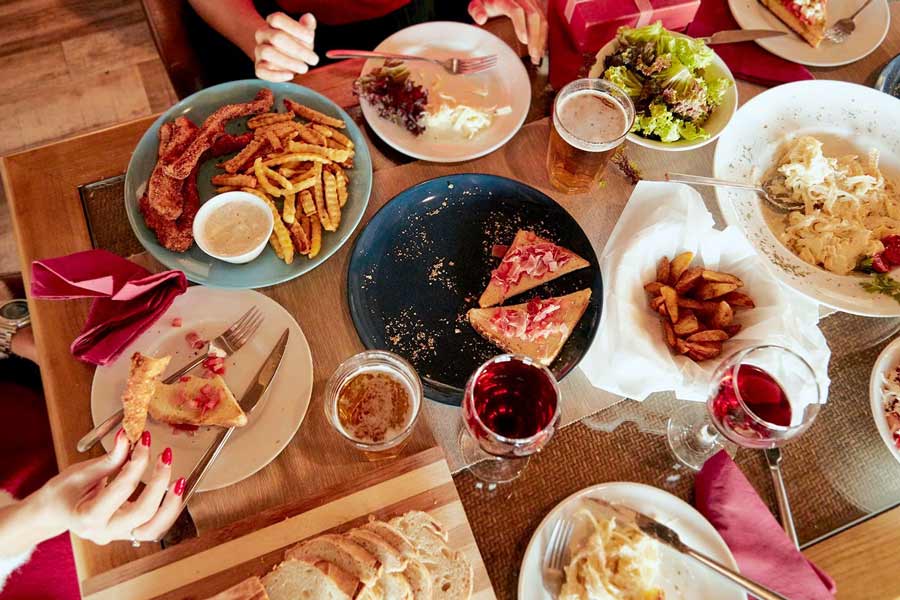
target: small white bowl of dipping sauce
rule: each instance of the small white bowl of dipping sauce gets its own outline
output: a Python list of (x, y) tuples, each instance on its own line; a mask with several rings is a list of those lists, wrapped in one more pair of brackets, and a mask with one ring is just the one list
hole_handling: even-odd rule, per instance
[(274, 219), (271, 209), (263, 200), (252, 194), (241, 191), (230, 191), (212, 197), (200, 207), (193, 224), (193, 234), (198, 245), (206, 254), (223, 261), (238, 264), (248, 263), (258, 257), (268, 242), (274, 226)]

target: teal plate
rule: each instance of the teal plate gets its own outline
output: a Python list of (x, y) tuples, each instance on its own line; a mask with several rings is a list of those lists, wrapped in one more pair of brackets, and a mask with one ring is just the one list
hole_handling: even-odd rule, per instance
[[(309, 272), (331, 257), (351, 236), (365, 213), (372, 187), (372, 162), (364, 137), (349, 115), (328, 98), (307, 88), (290, 83), (274, 83), (257, 80), (241, 80), (217, 85), (200, 91), (177, 103), (157, 119), (145, 133), (135, 149), (126, 172), (124, 198), (127, 215), (135, 235), (146, 250), (166, 267), (183, 271), (190, 281), (218, 288), (259, 288), (284, 282)], [(289, 266), (280, 260), (268, 246), (255, 261), (241, 265), (227, 263), (208, 256), (195, 244), (185, 254), (168, 251), (158, 243), (154, 233), (146, 226), (138, 208), (138, 202), (157, 160), (158, 132), (161, 125), (184, 114), (198, 125), (221, 105), (251, 101), (262, 86), (271, 89), (275, 97), (274, 111), (284, 112), (283, 98), (289, 98), (326, 114), (343, 119), (347, 125), (346, 134), (355, 144), (354, 167), (347, 171), (350, 179), (347, 202), (342, 211), (341, 224), (337, 232), (323, 232), (321, 254), (311, 260), (299, 255)], [(198, 189), (202, 203), (216, 194), (210, 181), (212, 175), (223, 172), (214, 165), (232, 155), (204, 160), (198, 172)], [(229, 133), (242, 133), (246, 131), (246, 117), (230, 121), (226, 128)]]

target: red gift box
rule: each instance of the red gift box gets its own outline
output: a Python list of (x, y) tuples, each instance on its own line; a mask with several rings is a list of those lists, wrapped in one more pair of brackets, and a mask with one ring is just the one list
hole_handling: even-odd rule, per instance
[(638, 27), (661, 21), (666, 29), (678, 31), (684, 29), (694, 18), (700, 5), (700, 0), (554, 0), (554, 4), (575, 47), (582, 52), (596, 52), (614, 37), (619, 27)]

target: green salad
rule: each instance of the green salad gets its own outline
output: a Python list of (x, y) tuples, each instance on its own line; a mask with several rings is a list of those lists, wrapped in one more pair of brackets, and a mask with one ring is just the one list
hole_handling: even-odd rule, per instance
[(658, 23), (640, 28), (620, 28), (617, 35), (618, 47), (614, 53), (605, 58), (603, 78), (621, 87), (631, 98), (635, 105), (636, 115), (632, 131), (644, 137), (667, 142), (708, 139), (709, 133), (702, 127), (716, 107), (720, 105), (725, 94), (732, 83), (729, 79), (716, 76), (707, 70), (714, 58), (714, 52), (701, 41), (674, 35)]

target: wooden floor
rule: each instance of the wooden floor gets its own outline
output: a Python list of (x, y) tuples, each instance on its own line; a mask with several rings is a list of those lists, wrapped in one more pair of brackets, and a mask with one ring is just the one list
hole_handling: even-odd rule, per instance
[[(139, 0), (0, 0), (0, 112), (0, 155), (158, 112), (172, 104), (176, 98), (156, 51)], [(6, 201), (0, 188), (0, 273), (20, 270)]]

